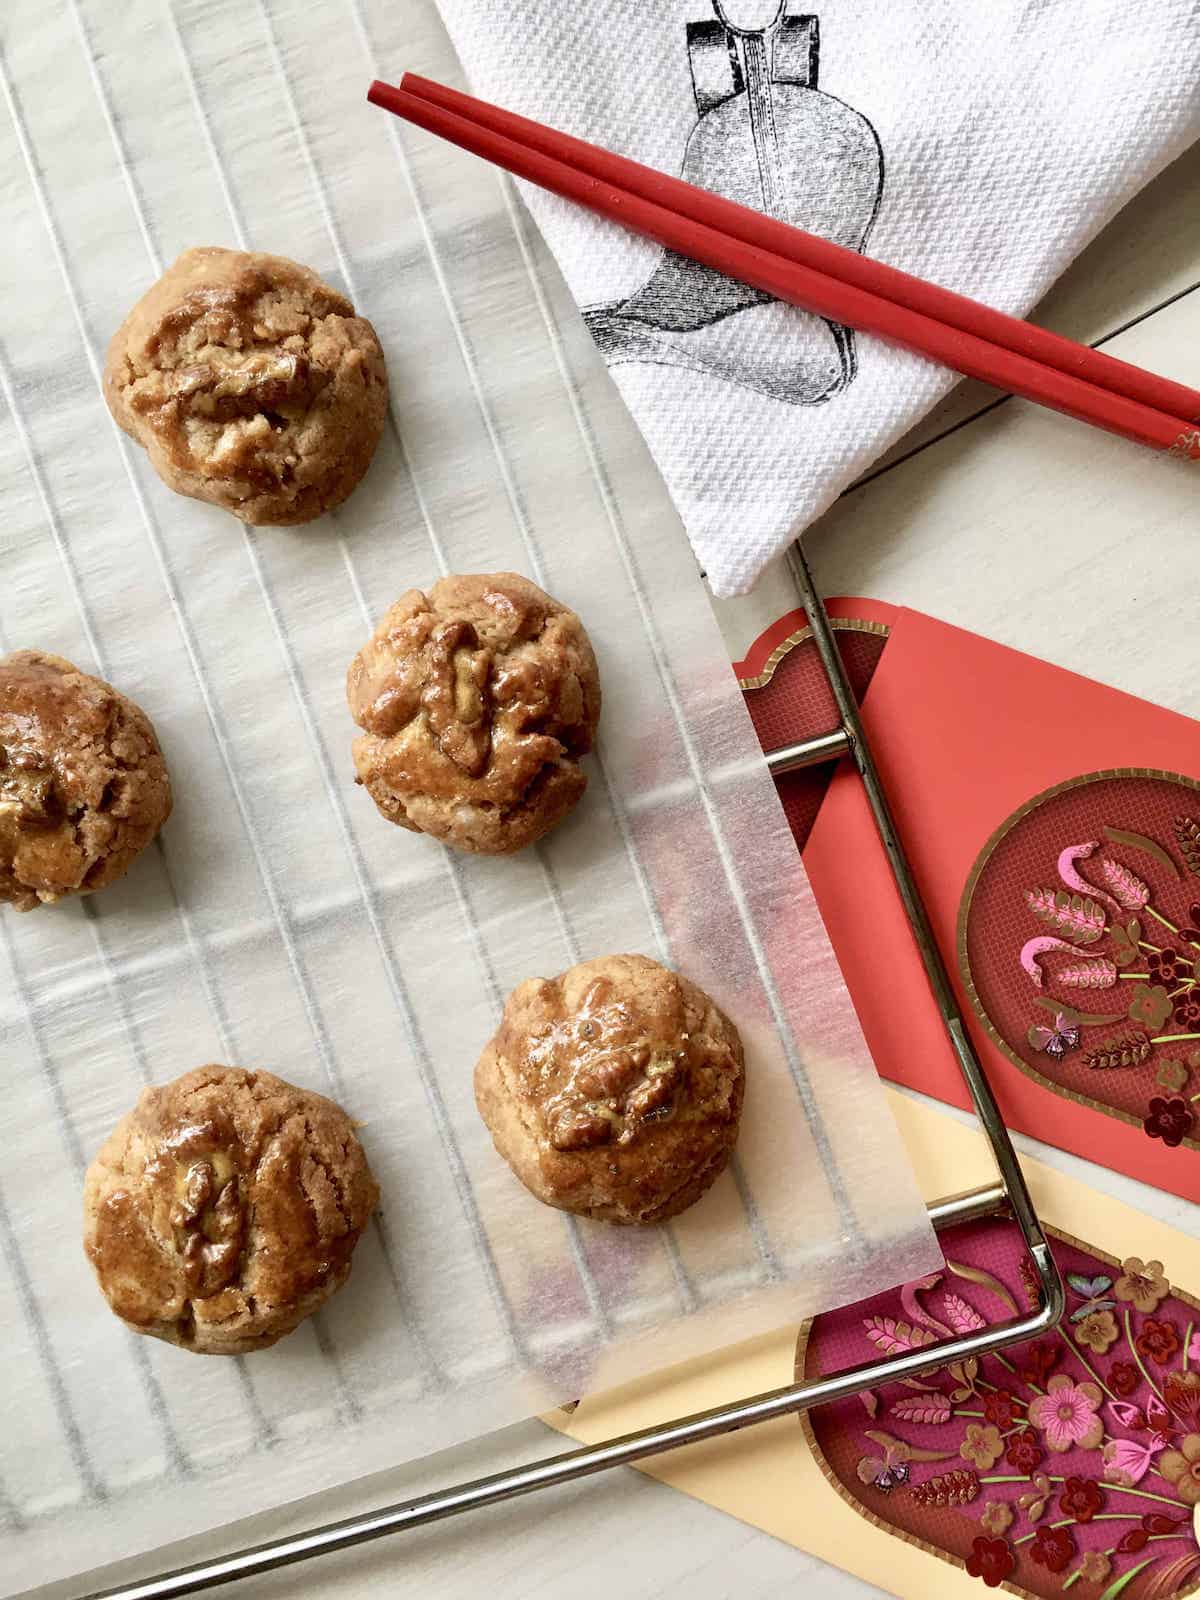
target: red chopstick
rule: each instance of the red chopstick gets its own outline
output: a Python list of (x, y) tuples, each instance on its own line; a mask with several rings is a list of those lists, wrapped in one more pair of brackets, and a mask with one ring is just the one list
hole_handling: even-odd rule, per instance
[(914, 311), (1169, 414), (1200, 423), (1200, 392), (913, 276), (718, 195), (410, 72), (401, 81), (400, 90), (463, 116), (478, 124), (706, 225), (885, 298)]
[[(375, 82), (369, 100), (517, 174), (781, 299), (904, 346), (949, 367), (1157, 449), (1200, 459), (1200, 431), (1189, 430), (1190, 418), (1200, 414), (1200, 395), (954, 295), (677, 180), (439, 85), (408, 76), (401, 87)], [(1062, 361), (1064, 347), (1072, 353), (1075, 367), (1098, 356), (1106, 375), (1115, 367), (1127, 385), (1132, 372), (1140, 385), (1165, 386), (1176, 398), (1185, 397), (1188, 409), (1166, 410), (1048, 363), (900, 301), (862, 283), (864, 273), (900, 281), (910, 299), (916, 292), (930, 309), (954, 305), (953, 315), (966, 320), (965, 308), (988, 319), (989, 329), (1021, 329), (1021, 339), (1046, 337)], [(796, 257), (814, 250), (836, 271), (825, 272)], [(848, 262), (857, 281), (837, 275)], [(754, 240), (771, 239), (769, 248)], [(1144, 390), (1162, 396), (1162, 388)]]

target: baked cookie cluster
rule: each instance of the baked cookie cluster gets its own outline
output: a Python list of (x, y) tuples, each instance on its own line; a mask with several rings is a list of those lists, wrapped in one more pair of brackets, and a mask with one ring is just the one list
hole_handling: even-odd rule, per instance
[(386, 819), (466, 851), (488, 854), (512, 853), (541, 838), (575, 806), (588, 782), (578, 762), (592, 746), (601, 706), (599, 675), (593, 649), (578, 616), (517, 573), (444, 577), (426, 593), (412, 589), (393, 605), (349, 669), (347, 693), (351, 713), (363, 732), (352, 748), (358, 777)]
[[(110, 1308), (131, 1328), (195, 1352), (238, 1355), (272, 1346), (341, 1287), (380, 1194), (352, 1122), (339, 1105), (266, 1072), (211, 1065), (144, 1092), (87, 1169), (84, 1194), (84, 1247)], [(304, 524), (340, 503), (363, 477), (381, 436), (388, 401), (384, 358), (374, 331), (345, 298), (306, 268), (279, 256), (209, 248), (186, 251), (131, 311), (111, 342), (103, 385), (113, 417), (143, 446), (167, 485), (254, 524)], [(347, 682), (356, 776), (387, 820), (466, 852), (507, 855), (541, 840), (580, 800), (601, 710), (600, 671), (578, 615), (518, 573), (453, 575), (398, 599), (350, 665)], [(691, 1206), (725, 1169), (736, 1140), (744, 1090), (743, 1050), (736, 1028), (708, 996), (685, 978), (640, 955), (615, 955), (584, 963), (554, 979), (531, 979), (514, 990), (475, 1071), (476, 1103), (500, 1154), (530, 1191), (551, 1206), (622, 1225), (660, 1222)], [(118, 880), (167, 820), (172, 802), (168, 770), (149, 718), (119, 691), (55, 655), (24, 649), (0, 659), (0, 898), (23, 912)]]

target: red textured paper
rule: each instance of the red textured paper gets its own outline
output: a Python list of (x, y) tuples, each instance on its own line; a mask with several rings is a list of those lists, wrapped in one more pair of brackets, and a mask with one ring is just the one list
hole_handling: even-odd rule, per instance
[[(1055, 785), (1106, 769), (1142, 768), (1200, 777), (1200, 724), (922, 615), (901, 609), (864, 702), (862, 716), (948, 967), (957, 974), (956, 927), (964, 891), (976, 860), (996, 830), (1031, 800)], [(929, 993), (857, 776), (844, 763), (830, 786), (804, 852), (806, 866), (877, 1065), (883, 1075), (955, 1104), (970, 1103)], [(956, 974), (961, 1003), (1008, 1125), (1191, 1200), (1200, 1199), (1200, 1156), (1185, 1144), (1174, 1149), (1105, 1111), (1079, 1104), (1024, 1074), (993, 1043)], [(1018, 901), (1028, 884), (1020, 876), (1007, 892)]]

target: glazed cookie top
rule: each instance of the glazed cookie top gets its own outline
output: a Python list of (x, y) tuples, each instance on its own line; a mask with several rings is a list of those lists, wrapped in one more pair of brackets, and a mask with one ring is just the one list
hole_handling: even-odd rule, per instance
[(501, 573), (444, 577), (426, 593), (413, 589), (396, 601), (350, 668), (347, 689), (351, 713), (364, 732), (353, 748), (358, 775), (388, 818), (465, 848), (498, 853), (520, 848), (546, 831), (575, 803), (586, 781), (576, 762), (590, 749), (600, 710), (600, 686), (594, 654), (579, 618), (520, 575)]
[(519, 987), (509, 999), (495, 1047), (511, 1066), (514, 1089), (539, 1119), (542, 1138), (557, 1151), (670, 1143), (672, 1123), (678, 1130), (706, 1119), (725, 1124), (737, 1115), (742, 1046), (734, 1027), (694, 984), (645, 957), (611, 956), (577, 966), (557, 980), (534, 979)]
[(0, 659), (0, 898), (25, 911), (71, 894), (90, 892), (118, 879), (171, 814), (171, 790), (167, 769), (150, 721), (138, 707), (105, 682), (81, 672), (63, 658), (34, 650), (21, 650)]
[(743, 1051), (737, 1029), (697, 985), (644, 956), (614, 955), (581, 964), (556, 979), (530, 979), (509, 996), (500, 1027), (476, 1064), (476, 1102), (498, 1149), (524, 1184), (544, 1202), (601, 1220), (630, 1224), (656, 1222), (677, 1214), (701, 1196), (723, 1170), (736, 1141), (744, 1091)]
[(197, 1350), (234, 1353), (271, 1344), (319, 1306), (347, 1276), (352, 1251), (378, 1200), (378, 1190), (349, 1117), (334, 1103), (268, 1073), (208, 1065), (142, 1094), (134, 1110), (120, 1122), (89, 1170), (85, 1187), (85, 1248), (112, 1309), (132, 1326)]
[(285, 257), (207, 247), (186, 250), (135, 306), (111, 341), (104, 380), (107, 403), (120, 426), (146, 447), (160, 476), (178, 492), (217, 504), (245, 522), (273, 525), (305, 523), (348, 496), (366, 470), (383, 428), (388, 401), (383, 353), (370, 322), (356, 316), (352, 304), (309, 269)]

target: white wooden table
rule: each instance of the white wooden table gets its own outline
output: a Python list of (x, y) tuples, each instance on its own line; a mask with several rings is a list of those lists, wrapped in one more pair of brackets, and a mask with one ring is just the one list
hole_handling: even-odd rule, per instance
[[(808, 544), (824, 592), (860, 594), (914, 606), (1196, 717), (1200, 715), (1200, 474), (1016, 401), (992, 408), (993, 394), (966, 384), (810, 532)], [(349, 1599), (401, 1594), (531, 1600), (569, 1592), (575, 1600), (608, 1597), (772, 1597), (786, 1592), (842, 1600), (882, 1593), (629, 1470), (226, 1590), (235, 1600)], [(1125, 210), (1050, 296), (1040, 315), (1049, 325), (1164, 373), (1196, 383), (1200, 366), (1200, 157), (1198, 146)], [(560, 1437), (531, 1422), (437, 1459), (239, 1526), (216, 1539), (192, 1540), (165, 1553), (168, 1564), (190, 1561), (563, 1447)], [(1200, 1226), (1195, 1207), (1022, 1138), (1021, 1148), (1191, 1233)], [(733, 659), (772, 618), (796, 603), (781, 568), (751, 598), (718, 606)], [(104, 1573), (109, 1584), (146, 1573), (164, 1563), (162, 1553)], [(629, 427), (614, 396), (603, 425)], [(647, 493), (660, 493), (650, 461), (642, 458)], [(75, 1584), (42, 1591), (48, 1597), (80, 1592)]]

